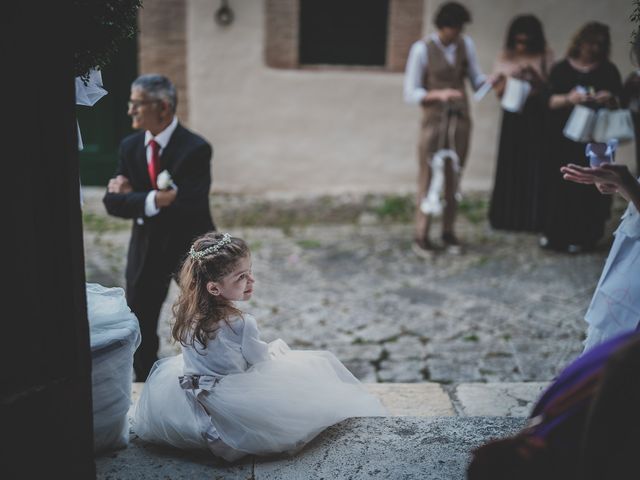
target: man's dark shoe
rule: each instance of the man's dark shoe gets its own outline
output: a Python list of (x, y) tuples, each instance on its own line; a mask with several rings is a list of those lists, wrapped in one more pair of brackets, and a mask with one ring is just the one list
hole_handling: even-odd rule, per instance
[(447, 253), (458, 254), (462, 253), (462, 246), (457, 238), (454, 234), (449, 232), (442, 233), (442, 240), (446, 249)]
[(426, 259), (432, 259), (435, 254), (436, 250), (435, 246), (428, 240), (415, 240), (412, 244), (412, 249), (415, 254), (420, 257)]

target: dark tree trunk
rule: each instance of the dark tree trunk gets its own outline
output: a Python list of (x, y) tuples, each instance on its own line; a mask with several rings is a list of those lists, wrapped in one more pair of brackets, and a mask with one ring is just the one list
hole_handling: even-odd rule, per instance
[(4, 282), (0, 320), (1, 343), (0, 348), (0, 429), (2, 437), (0, 475), (4, 478), (95, 478), (93, 450), (91, 395), (91, 364), (86, 306), (76, 127), (72, 42), (83, 41), (73, 36), (70, 4), (69, 0), (32, 2), (11, 0), (4, 5), (0, 20), (2, 119), (0, 190), (2, 194), (4, 247), (1, 251)]

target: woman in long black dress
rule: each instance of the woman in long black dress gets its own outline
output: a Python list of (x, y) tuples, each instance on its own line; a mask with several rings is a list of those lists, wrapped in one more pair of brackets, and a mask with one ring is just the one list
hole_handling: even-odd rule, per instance
[(554, 65), (550, 74), (549, 83), (551, 95), (549, 99), (548, 144), (550, 149), (546, 159), (545, 180), (547, 194), (546, 217), (540, 243), (542, 247), (573, 253), (592, 249), (603, 236), (605, 223), (610, 214), (611, 196), (601, 195), (594, 186), (563, 181), (560, 167), (570, 163), (587, 166), (588, 162), (585, 153), (585, 144), (568, 140), (562, 132), (574, 106), (580, 104), (595, 108), (615, 105), (622, 87), (620, 74), (615, 65), (608, 60), (610, 49), (609, 27), (597, 22), (590, 22), (581, 28), (574, 36), (565, 59)]
[(509, 27), (504, 49), (494, 66), (494, 74), (497, 80), (493, 88), (500, 99), (503, 95), (507, 79), (511, 77), (527, 81), (532, 85), (532, 89), (521, 112), (503, 111), (494, 186), (490, 203), (489, 218), (491, 226), (496, 229), (539, 232), (544, 218), (541, 164), (543, 160), (544, 130), (544, 120), (547, 108), (546, 82), (553, 62), (553, 54), (547, 46), (541, 22), (534, 15), (522, 15), (514, 18)]

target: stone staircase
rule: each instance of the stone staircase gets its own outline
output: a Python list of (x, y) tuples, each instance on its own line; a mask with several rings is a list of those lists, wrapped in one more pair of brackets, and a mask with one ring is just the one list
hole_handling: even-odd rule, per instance
[[(328, 429), (297, 455), (265, 458), (250, 457), (231, 465), (215, 459), (206, 452), (187, 452), (146, 444), (138, 439), (133, 431), (128, 449), (102, 455), (96, 458), (97, 478), (105, 480), (172, 479), (305, 479), (436, 479), (449, 480), (464, 479), (470, 451), (490, 439), (511, 435), (521, 429), (533, 404), (547, 384), (543, 382), (520, 382), (516, 383), (464, 383), (449, 385), (433, 383), (370, 383), (364, 385), (371, 393), (379, 397), (389, 411), (390, 417), (350, 419)], [(138, 397), (142, 384), (136, 382), (133, 389), (133, 402)]]

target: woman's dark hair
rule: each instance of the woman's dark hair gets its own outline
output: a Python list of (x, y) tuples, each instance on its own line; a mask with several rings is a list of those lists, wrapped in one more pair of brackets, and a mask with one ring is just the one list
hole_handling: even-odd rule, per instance
[(448, 2), (440, 6), (434, 18), (434, 23), (437, 28), (440, 29), (444, 27), (448, 27), (461, 28), (465, 24), (471, 22), (471, 16), (468, 10), (462, 5), (456, 2)]
[(540, 54), (545, 53), (547, 45), (541, 22), (536, 16), (528, 14), (518, 16), (513, 19), (508, 29), (504, 48), (508, 51), (514, 51), (516, 44), (516, 36), (526, 34), (528, 38), (527, 45), (527, 52)]
[(566, 55), (570, 58), (577, 58), (580, 53), (580, 48), (583, 43), (592, 42), (596, 42), (601, 43), (602, 48), (600, 58), (595, 59), (598, 61), (602, 61), (609, 58), (611, 46), (610, 34), (608, 26), (599, 22), (589, 22), (577, 31), (572, 38)]

